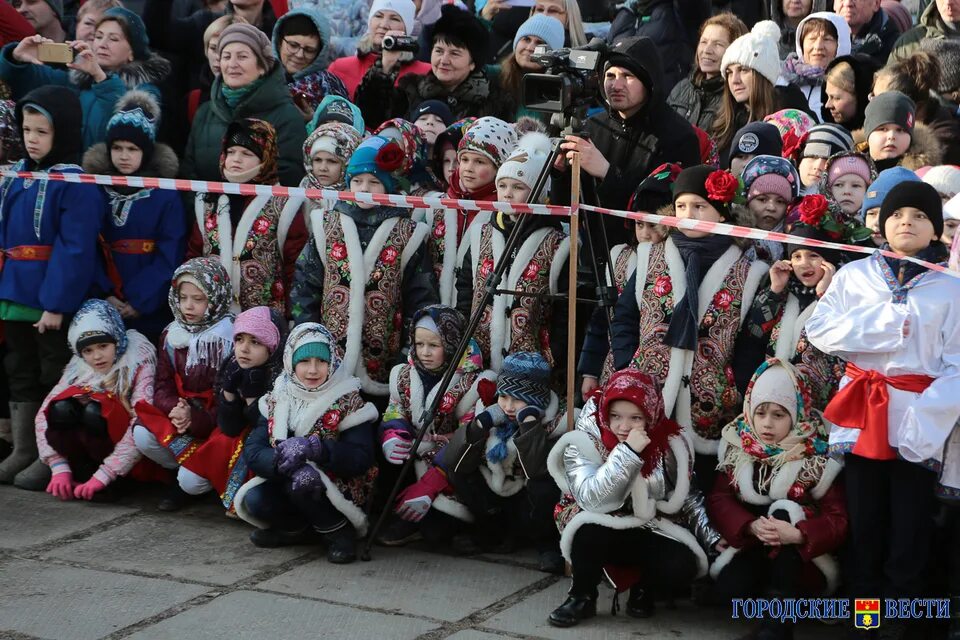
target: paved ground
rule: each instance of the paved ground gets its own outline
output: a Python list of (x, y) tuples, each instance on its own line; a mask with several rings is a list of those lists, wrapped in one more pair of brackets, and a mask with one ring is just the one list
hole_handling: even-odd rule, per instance
[[(706, 640), (735, 638), (750, 630), (744, 623), (730, 621), (727, 608), (702, 609), (684, 601), (671, 611), (662, 607), (648, 622), (609, 614), (610, 590), (601, 591), (601, 616), (570, 631), (557, 630), (546, 625), (546, 614), (563, 600), (569, 580), (537, 572), (530, 552), (508, 557), (482, 556), (464, 560), (422, 547), (394, 550), (375, 547), (373, 561), (344, 566), (330, 565), (319, 547), (258, 550), (247, 541), (248, 526), (225, 518), (213, 502), (194, 505), (177, 515), (156, 512), (153, 496), (126, 500), (118, 505), (60, 503), (48, 496), (0, 486), (0, 639), (49, 638), (57, 640), (203, 638), (275, 640), (312, 638), (351, 639), (495, 640), (505, 638), (702, 638)], [(836, 637), (841, 629), (807, 622), (797, 635), (804, 639)]]

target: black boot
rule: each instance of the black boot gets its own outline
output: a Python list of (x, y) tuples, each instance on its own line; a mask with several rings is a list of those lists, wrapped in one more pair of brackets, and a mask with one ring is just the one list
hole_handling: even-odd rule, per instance
[(179, 484), (174, 483), (169, 487), (164, 496), (158, 504), (157, 509), (164, 512), (173, 512), (178, 511), (188, 505), (192, 497), (181, 489)]
[(416, 522), (410, 522), (394, 516), (380, 534), (377, 538), (376, 542), (384, 546), (403, 546), (411, 542), (423, 539), (420, 530), (420, 524)]
[(310, 544), (316, 542), (318, 537), (311, 527), (306, 526), (301, 529), (287, 531), (285, 530), (272, 528), (264, 529), (256, 529), (251, 532), (249, 538), (254, 545), (261, 548), (274, 548), (298, 545)]
[(330, 563), (337, 564), (348, 564), (356, 561), (356, 529), (349, 523), (345, 523), (345, 525), (332, 532), (322, 534), (323, 540), (327, 547), (327, 558)]
[(543, 549), (538, 552), (538, 567), (540, 571), (551, 574), (558, 575), (564, 575), (565, 571), (565, 561), (560, 552), (556, 549)]
[(626, 614), (635, 618), (648, 618), (653, 616), (655, 611), (654, 597), (652, 591), (634, 585), (630, 590), (629, 598), (626, 604)]
[(552, 626), (561, 627), (571, 627), (579, 624), (581, 620), (591, 618), (596, 615), (596, 606), (597, 596), (583, 596), (570, 594), (565, 602), (553, 611), (549, 616), (548, 621)]

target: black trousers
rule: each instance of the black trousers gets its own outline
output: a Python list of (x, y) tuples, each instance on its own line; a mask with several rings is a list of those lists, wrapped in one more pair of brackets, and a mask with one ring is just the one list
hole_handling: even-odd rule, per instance
[(642, 575), (640, 586), (655, 593), (672, 594), (690, 585), (697, 574), (697, 561), (693, 552), (684, 544), (648, 529), (614, 529), (595, 524), (584, 524), (577, 530), (572, 543), (571, 556), (573, 583), (570, 591), (571, 595), (586, 596), (596, 596), (604, 565), (612, 563), (638, 567)]
[(487, 486), (480, 471), (464, 476), (456, 476), (455, 493), (475, 516), (481, 533), (485, 530), (531, 539), (540, 551), (555, 547), (559, 538), (553, 517), (553, 510), (560, 498), (560, 491), (551, 477), (535, 478), (528, 480), (524, 489), (510, 497), (499, 496)]
[(106, 421), (102, 418), (100, 404), (96, 402), (82, 403), (75, 399), (67, 399), (52, 403), (48, 406), (46, 440), (53, 449), (67, 460), (74, 479), (80, 482), (84, 482), (89, 479), (102, 463), (104, 459), (114, 451), (115, 445), (108, 435)]
[(935, 495), (936, 474), (920, 466), (901, 460), (877, 461), (848, 453), (845, 464), (845, 482), (850, 535), (850, 565), (849, 585), (851, 597), (868, 593), (886, 598), (919, 597), (924, 595), (933, 538), (934, 517), (937, 507)]
[(317, 498), (294, 493), (290, 489), (290, 480), (269, 480), (249, 490), (244, 497), (243, 505), (252, 516), (268, 523), (270, 527), (286, 531), (296, 531), (310, 525), (321, 534), (340, 529), (346, 522), (345, 516), (336, 509), (325, 495)]
[(9, 321), (4, 323), (7, 351), (4, 357), (4, 366), (7, 376), (10, 402), (42, 402), (46, 395), (57, 383), (71, 357), (71, 353), (67, 340), (67, 330), (70, 320), (69, 316), (64, 316), (62, 328), (55, 331), (49, 330), (41, 335), (29, 322)]

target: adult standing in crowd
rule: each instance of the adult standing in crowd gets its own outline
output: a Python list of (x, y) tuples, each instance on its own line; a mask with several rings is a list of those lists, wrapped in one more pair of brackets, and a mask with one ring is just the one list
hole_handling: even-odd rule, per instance
[(105, 11), (112, 8), (123, 6), (118, 0), (87, 0), (83, 4), (78, 12), (76, 26), (75, 39), (87, 42), (92, 45), (94, 41), (97, 26)]
[(935, 0), (928, 5), (919, 18), (915, 27), (906, 32), (896, 41), (891, 54), (891, 59), (904, 59), (919, 49), (923, 41), (941, 39), (960, 40), (960, 0)]
[(785, 58), (796, 49), (796, 30), (802, 20), (812, 13), (821, 12), (828, 10), (827, 0), (768, 0), (767, 14), (768, 18), (780, 26), (781, 34), (778, 43), (779, 52), (781, 59)]
[(823, 12), (810, 15), (801, 22), (797, 31), (797, 44), (796, 51), (790, 54), (784, 62), (781, 74), (783, 80), (800, 88), (807, 100), (807, 111), (819, 121), (822, 107), (825, 100), (823, 94), (824, 72), (829, 63), (838, 56), (848, 55), (851, 51), (851, 34), (849, 26), (839, 15), (828, 12)]
[(896, 24), (881, 7), (881, 0), (834, 0), (833, 7), (835, 12), (845, 20), (852, 34), (852, 51), (870, 56), (879, 65), (884, 65), (900, 35), (900, 31)]
[(192, 179), (209, 180), (220, 180), (220, 160), (221, 142), (229, 124), (236, 119), (253, 118), (270, 122), (276, 130), (280, 156), (279, 166), (280, 184), (296, 186), (302, 177), (304, 170), (300, 155), (306, 132), (302, 114), (292, 102), (284, 77), (284, 71), (275, 58), (272, 45), (265, 34), (252, 25), (239, 23), (228, 27), (220, 34), (219, 51), (221, 75), (214, 80), (210, 100), (200, 107), (194, 120), (181, 165), (181, 175)]
[(864, 114), (873, 86), (873, 79), (878, 67), (871, 57), (863, 54), (855, 54), (848, 56), (840, 56), (834, 59), (827, 68), (824, 75), (824, 102), (821, 112), (822, 122), (839, 124), (851, 132), (863, 126)]
[(67, 31), (63, 26), (64, 8), (62, 0), (21, 0), (17, 12), (33, 27), (37, 34), (56, 42), (64, 42), (67, 38)]
[(653, 40), (660, 55), (663, 66), (665, 89), (667, 93), (688, 73), (692, 51), (691, 42), (672, 0), (628, 0), (619, 11), (612, 22), (606, 40), (611, 44), (626, 37), (634, 36), (647, 37)]
[[(489, 51), (493, 59), (502, 57), (512, 42), (521, 24), (530, 17), (540, 15), (557, 19), (563, 24), (565, 36), (563, 46), (574, 48), (588, 44), (589, 37), (585, 30), (578, 0), (535, 0), (528, 14), (522, 6), (510, 6), (506, 0), (488, 0), (484, 3), (477, 1), (479, 19), (489, 31)], [(424, 43), (429, 47), (431, 40)], [(428, 55), (422, 59), (430, 60)]]

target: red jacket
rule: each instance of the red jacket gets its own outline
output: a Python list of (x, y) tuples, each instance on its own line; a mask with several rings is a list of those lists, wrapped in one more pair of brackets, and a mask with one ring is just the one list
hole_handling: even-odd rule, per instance
[(25, 38), (37, 34), (32, 25), (8, 2), (0, 2), (0, 46), (19, 41)]
[[(168, 414), (178, 403), (180, 396), (177, 387), (175, 376), (179, 372), (184, 391), (202, 393), (208, 390), (213, 391), (218, 373), (218, 368), (198, 365), (191, 369), (189, 376), (184, 375), (188, 350), (184, 348), (174, 350), (174, 357), (172, 362), (166, 348), (161, 348), (158, 353), (158, 358), (154, 392), (153, 405), (164, 414)], [(208, 408), (200, 408), (204, 402), (191, 402), (191, 424), (187, 433), (197, 439), (206, 439), (215, 428), (217, 411), (215, 402)], [(160, 336), (160, 344), (165, 346), (166, 330)]]
[[(348, 56), (336, 59), (328, 67), (328, 71), (338, 77), (343, 83), (351, 100), (354, 100), (356, 90), (367, 71), (377, 59), (377, 55), (371, 52), (362, 55)], [(403, 62), (396, 81), (409, 74), (425, 75), (431, 71), (431, 67), (429, 63), (421, 61)], [(368, 125), (375, 126), (376, 123), (368, 123)]]

